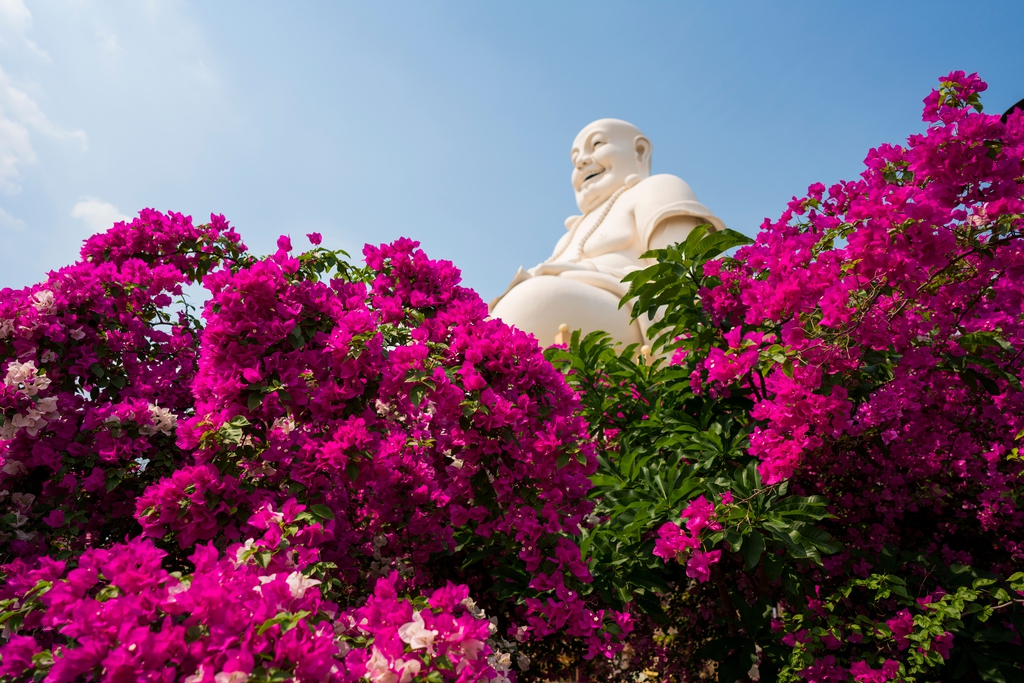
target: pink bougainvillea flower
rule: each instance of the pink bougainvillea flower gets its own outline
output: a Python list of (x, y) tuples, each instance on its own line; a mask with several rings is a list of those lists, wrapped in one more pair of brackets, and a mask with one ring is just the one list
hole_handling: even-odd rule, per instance
[(904, 609), (899, 612), (896, 616), (890, 619), (885, 622), (891, 631), (899, 649), (905, 649), (909, 647), (909, 641), (907, 637), (913, 632), (914, 626), (914, 621), (908, 610)]
[(720, 560), (721, 554), (721, 550), (715, 550), (707, 552), (703, 552), (699, 550), (695, 550), (691, 555), (686, 566), (686, 575), (702, 583), (709, 580), (711, 573), (711, 565), (716, 563)]

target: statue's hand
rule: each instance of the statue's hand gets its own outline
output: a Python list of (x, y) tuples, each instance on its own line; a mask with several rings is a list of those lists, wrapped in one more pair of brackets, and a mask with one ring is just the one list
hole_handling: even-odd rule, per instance
[(567, 271), (590, 271), (594, 270), (593, 266), (585, 263), (559, 262), (552, 262), (548, 263), (543, 263), (531, 268), (529, 272), (533, 275), (558, 275)]

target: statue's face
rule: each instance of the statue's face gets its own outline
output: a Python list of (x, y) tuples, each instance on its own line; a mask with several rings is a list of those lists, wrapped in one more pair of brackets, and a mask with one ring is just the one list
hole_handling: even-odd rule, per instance
[(584, 213), (591, 211), (609, 198), (617, 190), (624, 185), (627, 177), (633, 173), (643, 178), (649, 174), (650, 143), (637, 128), (626, 122), (613, 119), (602, 119), (587, 126), (576, 136), (571, 153), (573, 165), (572, 182), (579, 208)]

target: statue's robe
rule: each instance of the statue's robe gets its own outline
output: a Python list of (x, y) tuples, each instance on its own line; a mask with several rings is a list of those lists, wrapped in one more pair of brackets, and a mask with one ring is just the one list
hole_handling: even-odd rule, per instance
[[(679, 216), (691, 216), (720, 230), (725, 228), (724, 223), (699, 202), (688, 184), (676, 176), (661, 174), (641, 180), (620, 195), (596, 230), (591, 231), (604, 212), (607, 201), (583, 217), (573, 216), (566, 220), (567, 232), (556, 245), (551, 262), (571, 262), (588, 266), (589, 270), (568, 270), (556, 275), (531, 275), (521, 270), (503, 295), (491, 303), (491, 315), (534, 335), (543, 346), (553, 343), (560, 325), (565, 323), (573, 330), (579, 329), (585, 334), (595, 330), (607, 331), (615, 340), (627, 344), (644, 342), (644, 330), (639, 321), (631, 323), (629, 306), (619, 307), (619, 302), (628, 289), (620, 280), (629, 272), (647, 267), (653, 261), (639, 258), (650, 246), (659, 226), (667, 219)], [(677, 233), (659, 236), (657, 243), (672, 243), (684, 240), (691, 229), (685, 228)], [(580, 244), (585, 239), (581, 257)]]

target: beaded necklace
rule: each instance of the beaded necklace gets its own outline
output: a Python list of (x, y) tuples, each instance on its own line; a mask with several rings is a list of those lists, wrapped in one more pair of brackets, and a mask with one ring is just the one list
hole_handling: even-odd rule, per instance
[[(585, 245), (587, 241), (600, 226), (605, 219), (618, 198), (629, 188), (629, 185), (623, 185), (604, 203), (604, 207), (600, 215), (582, 238), (577, 249), (578, 253), (576, 261), (583, 258)], [(566, 250), (572, 243), (578, 227), (589, 214), (578, 217), (570, 230), (569, 237), (562, 248), (545, 261), (547, 263), (556, 261)]]

